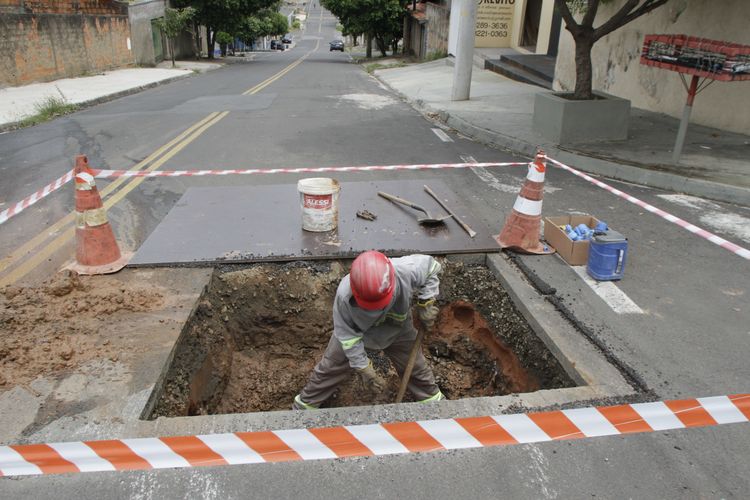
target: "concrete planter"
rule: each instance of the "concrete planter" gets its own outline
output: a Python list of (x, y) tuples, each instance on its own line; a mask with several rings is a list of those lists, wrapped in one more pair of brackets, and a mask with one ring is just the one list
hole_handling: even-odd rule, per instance
[(542, 92), (536, 93), (533, 118), (533, 128), (547, 139), (554, 141), (558, 144), (602, 141), (627, 139), (630, 101), (600, 92), (593, 92), (600, 99), (588, 100), (572, 100), (561, 97), (570, 93), (554, 93)]

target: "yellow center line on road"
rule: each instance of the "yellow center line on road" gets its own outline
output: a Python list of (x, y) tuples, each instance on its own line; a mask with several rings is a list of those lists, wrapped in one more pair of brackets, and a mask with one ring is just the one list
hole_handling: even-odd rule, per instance
[[(205, 117), (130, 169), (130, 171), (139, 170), (144, 166), (152, 162), (154, 163), (144, 171), (148, 172), (155, 171), (209, 128), (217, 123), (227, 115), (230, 111), (214, 112)], [(11, 284), (25, 276), (57, 251), (73, 237), (75, 232), (73, 227), (69, 227), (7, 275), (0, 278), (0, 287)], [(71, 212), (43, 231), (0, 261), (0, 272), (15, 264), (44, 242), (48, 238), (54, 235), (75, 221), (75, 213)], [(100, 191), (103, 199), (124, 183), (130, 180), (122, 189), (104, 202), (104, 206), (108, 210), (144, 181), (145, 177), (120, 177), (108, 185)], [(298, 59), (279, 72), (244, 92), (242, 95), (252, 95), (262, 90), (280, 78), (300, 64), (313, 52), (319, 48), (319, 39), (314, 49)]]
[[(27, 274), (34, 269), (66, 244), (75, 235), (75, 228), (71, 226), (40, 250), (7, 275), (0, 279), (0, 288), (13, 283)], [(230, 112), (214, 113), (214, 119), (206, 122), (183, 141), (160, 158), (143, 172), (150, 172), (156, 170), (193, 141), (210, 127), (225, 117)], [(137, 177), (131, 179), (130, 183), (126, 185), (119, 191), (107, 199), (103, 204), (106, 210), (108, 210), (144, 181), (146, 177)]]
[[(0, 261), (0, 272), (14, 264), (18, 259), (22, 258), (45, 240), (58, 232), (67, 225), (73, 223), (76, 215), (72, 212), (63, 217), (51, 226), (45, 229), (23, 245), (15, 250)], [(129, 169), (129, 171), (137, 171), (157, 158), (165, 151), (184, 139), (193, 131), (217, 115), (219, 113), (214, 112), (193, 125), (180, 134), (172, 140)], [(120, 177), (99, 191), (103, 199), (123, 183), (129, 179), (125, 177)]]

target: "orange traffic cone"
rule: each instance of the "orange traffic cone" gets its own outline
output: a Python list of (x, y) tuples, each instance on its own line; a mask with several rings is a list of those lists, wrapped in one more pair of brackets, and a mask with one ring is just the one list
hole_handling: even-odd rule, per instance
[(76, 239), (77, 243), (76, 256), (76, 263), (67, 267), (79, 274), (89, 275), (113, 273), (118, 271), (126, 265), (132, 254), (121, 254), (112, 229), (107, 219), (106, 212), (95, 184), (94, 176), (88, 165), (88, 161), (85, 155), (76, 156), (75, 177)]
[(517, 198), (512, 210), (501, 232), (496, 239), (502, 248), (530, 254), (552, 254), (555, 250), (541, 243), (540, 236), (543, 189), (546, 167), (546, 158), (544, 152), (539, 150), (533, 162), (529, 164), (526, 180)]

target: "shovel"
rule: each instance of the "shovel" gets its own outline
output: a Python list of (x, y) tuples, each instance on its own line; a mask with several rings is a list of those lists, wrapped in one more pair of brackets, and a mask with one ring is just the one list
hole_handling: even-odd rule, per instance
[(409, 356), (402, 378), (395, 402), (396, 403), (401, 403), (405, 394), (413, 369), (416, 359), (417, 352), (421, 345), (422, 340), (424, 336), (424, 326), (421, 324), (411, 350)]
[(382, 192), (377, 192), (378, 195), (391, 201), (397, 203), (404, 205), (424, 213), (425, 217), (417, 218), (418, 223), (429, 226), (444, 224), (445, 219), (451, 218), (451, 215), (440, 217), (434, 217), (424, 208), (414, 203), (404, 199)]

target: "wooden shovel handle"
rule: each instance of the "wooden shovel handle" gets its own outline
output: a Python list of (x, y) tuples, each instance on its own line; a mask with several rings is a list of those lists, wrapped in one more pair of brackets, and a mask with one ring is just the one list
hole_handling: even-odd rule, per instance
[(401, 403), (403, 398), (414, 367), (417, 352), (421, 345), (421, 342), (424, 335), (424, 327), (420, 326), (409, 356), (407, 364), (405, 368), (395, 402), (397, 403)]

